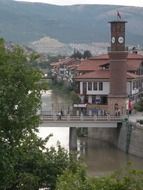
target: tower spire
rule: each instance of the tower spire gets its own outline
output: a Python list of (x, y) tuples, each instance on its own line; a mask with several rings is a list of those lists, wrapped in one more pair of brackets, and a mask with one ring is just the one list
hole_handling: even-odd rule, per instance
[(117, 11), (117, 20), (121, 20), (121, 15), (119, 11)]

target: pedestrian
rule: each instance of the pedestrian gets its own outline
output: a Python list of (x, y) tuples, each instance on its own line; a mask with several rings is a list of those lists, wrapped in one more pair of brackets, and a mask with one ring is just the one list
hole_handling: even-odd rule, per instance
[(61, 112), (58, 112), (58, 120), (61, 120)]
[(61, 116), (64, 116), (62, 109), (61, 111)]
[(117, 116), (120, 116), (121, 112), (121, 110), (119, 108), (118, 111)]

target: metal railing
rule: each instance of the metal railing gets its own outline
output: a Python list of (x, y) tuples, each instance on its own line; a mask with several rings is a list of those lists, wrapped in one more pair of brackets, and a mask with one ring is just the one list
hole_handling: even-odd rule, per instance
[(123, 120), (122, 116), (106, 115), (108, 116), (95, 116), (97, 115), (91, 116), (86, 116), (80, 115), (82, 116), (70, 115), (59, 116), (57, 115), (44, 115), (42, 114), (40, 115), (41, 121), (47, 121), (45, 122), (52, 121), (58, 122), (63, 121), (61, 122), (68, 121), (72, 121), (70, 122), (74, 121), (72, 122), (77, 121), (77, 122), (80, 121), (90, 122), (93, 121), (100, 121), (98, 122), (109, 121), (107, 122), (113, 121), (118, 122)]

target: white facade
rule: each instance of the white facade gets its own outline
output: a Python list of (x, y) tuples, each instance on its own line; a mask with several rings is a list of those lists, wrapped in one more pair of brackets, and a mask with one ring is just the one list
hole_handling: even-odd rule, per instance
[[(94, 86), (93, 88), (94, 82), (90, 82), (92, 83), (90, 91), (89, 88), (89, 82), (86, 82), (86, 94), (89, 95), (96, 95), (94, 94), (99, 95), (105, 95), (109, 94), (110, 90), (110, 83), (108, 82), (97, 81), (96, 84), (97, 82), (97, 90), (94, 90)], [(83, 94), (83, 82), (80, 82), (80, 94)], [(99, 83), (102, 83), (102, 90), (100, 89), (99, 88)]]
[(130, 95), (134, 95), (139, 93), (139, 90), (140, 86), (137, 86), (133, 84), (140, 82), (137, 80), (133, 80), (129, 82), (127, 82), (127, 94)]
[(83, 94), (83, 82), (80, 82), (80, 87), (79, 85), (80, 90), (80, 94)]
[[(85, 93), (82, 93), (85, 91), (86, 93), (86, 95), (109, 95), (110, 91), (110, 82), (107, 82), (97, 81), (97, 88), (98, 89), (94, 90), (94, 82), (84, 82), (86, 83), (86, 89), (87, 90), (83, 90), (83, 83), (81, 80), (80, 85), (80, 93), (81, 95)], [(134, 83), (134, 79), (133, 81), (127, 82), (127, 95), (134, 95), (138, 93), (139, 93), (139, 88), (134, 88), (133, 83)], [(100, 89), (99, 89), (99, 83), (102, 83), (102, 88), (103, 86), (102, 90)], [(91, 101), (93, 100), (90, 100), (91, 98), (88, 99), (90, 104)], [(91, 83), (90, 86), (91, 85), (89, 90), (89, 84), (90, 83)]]

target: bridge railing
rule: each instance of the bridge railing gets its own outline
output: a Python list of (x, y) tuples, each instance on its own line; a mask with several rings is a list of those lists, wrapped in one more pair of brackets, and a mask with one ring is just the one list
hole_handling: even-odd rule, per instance
[(82, 116), (70, 115), (59, 116), (55, 115), (47, 115), (41, 114), (40, 117), (42, 121), (59, 121), (57, 122), (62, 121), (90, 121), (88, 122), (93, 121), (121, 121), (123, 118), (120, 116), (109, 115), (105, 116), (95, 116), (97, 115), (91, 116), (86, 116), (80, 115)]

